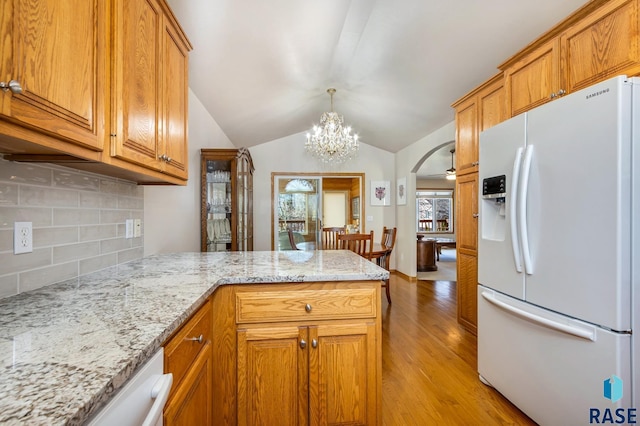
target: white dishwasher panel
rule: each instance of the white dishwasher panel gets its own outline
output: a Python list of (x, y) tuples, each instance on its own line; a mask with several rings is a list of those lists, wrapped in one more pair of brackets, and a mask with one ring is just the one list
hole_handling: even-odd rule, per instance
[(173, 379), (172, 374), (164, 374), (164, 351), (162, 348), (123, 386), (109, 402), (87, 425), (92, 426), (162, 426), (162, 412), (170, 391)]

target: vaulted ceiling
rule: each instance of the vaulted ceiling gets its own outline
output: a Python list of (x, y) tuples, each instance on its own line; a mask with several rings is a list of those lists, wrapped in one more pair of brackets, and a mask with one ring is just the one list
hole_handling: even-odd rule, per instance
[(328, 87), (337, 88), (333, 106), (357, 132), (362, 142), (394, 153), (453, 120), (452, 102), (497, 73), (497, 66), (583, 4), (586, 0), (452, 0), (168, 0), (194, 47), (190, 55), (190, 87), (232, 142), (239, 147), (248, 147), (308, 130), (330, 106)]

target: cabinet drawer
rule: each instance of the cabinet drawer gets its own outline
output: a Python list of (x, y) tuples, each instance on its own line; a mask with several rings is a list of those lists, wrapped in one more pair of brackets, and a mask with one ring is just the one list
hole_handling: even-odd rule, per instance
[(286, 321), (361, 318), (376, 317), (376, 288), (353, 288), (351, 289), (286, 290), (282, 291), (237, 291), (236, 296), (236, 323), (256, 323)]
[[(208, 300), (182, 327), (175, 336), (171, 338), (165, 346), (165, 372), (173, 374), (174, 380), (174, 384), (173, 389), (176, 389), (189, 368), (196, 358), (198, 354), (212, 338), (212, 331), (211, 304)], [(202, 338), (200, 342), (200, 335)]]

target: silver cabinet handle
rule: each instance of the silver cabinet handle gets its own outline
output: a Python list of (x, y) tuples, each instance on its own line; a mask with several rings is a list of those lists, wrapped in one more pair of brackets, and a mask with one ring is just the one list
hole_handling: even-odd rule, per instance
[(200, 336), (196, 337), (187, 338), (184, 340), (191, 341), (195, 341), (199, 343), (202, 343), (203, 341), (203, 335), (201, 334)]
[(305, 307), (306, 312), (310, 313), (312, 310), (312, 306), (310, 304), (306, 304)]
[(12, 93), (17, 94), (22, 93), (22, 89), (20, 84), (18, 81), (14, 80), (10, 80), (9, 83), (4, 82), (0, 82), (0, 88), (4, 91), (10, 90)]
[(307, 344), (305, 340), (303, 338), (300, 342), (300, 348), (304, 349), (305, 347), (306, 349), (306, 344)]
[(562, 89), (561, 89), (557, 92), (557, 96), (561, 96), (567, 93), (566, 92), (566, 91)]
[(473, 218), (477, 218), (480, 216), (478, 215), (480, 214), (476, 213), (472, 215)]
[(316, 339), (312, 339), (312, 346), (313, 348), (317, 348), (318, 343)]
[(556, 93), (551, 93), (550, 98), (550, 99), (554, 99), (557, 95)]

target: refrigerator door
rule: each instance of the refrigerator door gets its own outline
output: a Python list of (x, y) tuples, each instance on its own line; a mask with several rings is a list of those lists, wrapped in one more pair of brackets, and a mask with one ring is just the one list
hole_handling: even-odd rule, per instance
[[(479, 147), (479, 199), (478, 272), (478, 282), (489, 287), (518, 298), (524, 298), (524, 273), (516, 220), (516, 199), (521, 158), (525, 146), (526, 114), (522, 114), (499, 124), (481, 133)], [(485, 179), (505, 175), (505, 194), (504, 201), (483, 195), (483, 183)]]
[[(536, 422), (542, 425), (569, 425), (588, 424), (592, 409), (598, 409), (602, 413), (607, 409), (626, 408), (631, 407), (631, 335), (616, 333), (539, 308), (479, 286), (478, 297), (478, 369), (480, 376)], [(622, 379), (623, 397), (614, 403), (604, 397), (604, 382), (613, 375)]]
[(525, 287), (525, 301), (572, 317), (620, 331), (631, 328), (631, 83), (622, 77), (617, 77), (530, 111), (527, 120), (527, 149), (531, 150), (532, 158), (526, 202), (526, 218), (532, 269), (527, 275)]

